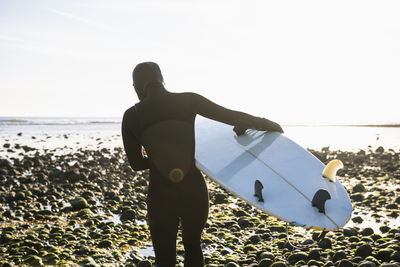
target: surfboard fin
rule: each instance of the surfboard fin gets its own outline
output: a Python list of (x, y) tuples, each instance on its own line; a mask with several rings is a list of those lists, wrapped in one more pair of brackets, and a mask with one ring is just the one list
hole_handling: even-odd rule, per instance
[(263, 185), (262, 184), (259, 180), (256, 180), (254, 186), (254, 192), (255, 190), (254, 196), (258, 197), (258, 201), (260, 202), (264, 202), (264, 200), (262, 194)]
[(315, 194), (312, 200), (312, 206), (317, 208), (320, 213), (324, 213), (325, 215), (325, 202), (330, 199), (331, 199), (331, 197), (328, 191), (324, 189), (319, 189)]
[(327, 164), (322, 173), (322, 176), (329, 179), (331, 182), (335, 182), (336, 180), (336, 173), (339, 169), (343, 168), (343, 162), (337, 159), (333, 159), (335, 160), (332, 160)]

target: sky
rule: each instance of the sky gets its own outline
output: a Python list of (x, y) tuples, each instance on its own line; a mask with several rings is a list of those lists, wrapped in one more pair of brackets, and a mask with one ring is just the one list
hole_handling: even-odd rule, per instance
[(104, 116), (121, 117), (124, 111), (138, 101), (132, 86), (131, 73), (136, 64), (145, 61), (156, 61), (162, 69), (167, 89), (174, 92), (196, 92), (223, 106), (271, 119), (283, 124), (399, 123), (400, 57), (400, 1), (318, 1), (193, 0), (0, 0), (0, 116)]

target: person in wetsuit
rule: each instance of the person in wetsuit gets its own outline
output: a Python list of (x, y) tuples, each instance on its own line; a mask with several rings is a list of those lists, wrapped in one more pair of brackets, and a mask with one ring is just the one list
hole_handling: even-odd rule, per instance
[(179, 223), (182, 227), (182, 235), (185, 252), (184, 265), (192, 267), (203, 266), (204, 262), (201, 246), (201, 235), (207, 219), (209, 207), (209, 199), (207, 185), (202, 175), (195, 165), (195, 144), (194, 125), (196, 114), (234, 126), (237, 134), (243, 134), (246, 129), (252, 129), (283, 132), (280, 125), (264, 118), (255, 117), (245, 113), (227, 109), (212, 102), (199, 94), (189, 92), (183, 93), (173, 93), (166, 90), (164, 86), (164, 80), (158, 65), (152, 62), (144, 62), (136, 66), (133, 72), (134, 87), (140, 102), (125, 111), (122, 122), (122, 133), (124, 148), (130, 165), (134, 171), (149, 169), (150, 178), (147, 198), (148, 222), (155, 254), (156, 266), (175, 266), (176, 258), (176, 241)]

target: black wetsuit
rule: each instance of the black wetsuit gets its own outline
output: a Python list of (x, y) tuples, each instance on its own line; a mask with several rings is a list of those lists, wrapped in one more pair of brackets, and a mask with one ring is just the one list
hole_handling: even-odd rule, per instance
[[(165, 90), (161, 84), (153, 84), (148, 90), (147, 96), (137, 104), (125, 112), (122, 123), (122, 133), (125, 150), (131, 167), (136, 170), (150, 169), (150, 178), (148, 194), (148, 211), (149, 225), (155, 253), (157, 266), (175, 266), (176, 254), (176, 238), (180, 219), (183, 231), (183, 241), (185, 249), (185, 266), (204, 266), (203, 257), (200, 244), (201, 234), (208, 216), (209, 201), (207, 187), (201, 172), (195, 167), (194, 152), (195, 143), (194, 136), (194, 122), (197, 114), (211, 119), (246, 128), (265, 130), (273, 130), (277, 125), (268, 120), (224, 108), (195, 93), (171, 93)], [(146, 152), (147, 156), (142, 155), (142, 145)]]

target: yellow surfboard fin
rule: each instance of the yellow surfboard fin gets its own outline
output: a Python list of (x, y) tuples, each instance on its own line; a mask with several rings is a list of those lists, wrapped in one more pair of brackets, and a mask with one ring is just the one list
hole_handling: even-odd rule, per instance
[(343, 162), (337, 159), (333, 159), (335, 160), (331, 160), (326, 166), (322, 173), (322, 176), (329, 179), (331, 182), (335, 182), (336, 180), (336, 173), (339, 169), (343, 168)]

